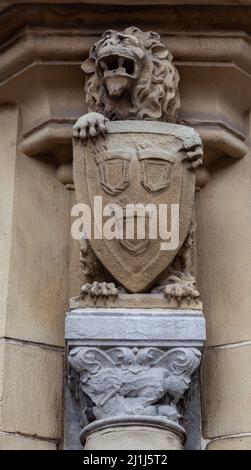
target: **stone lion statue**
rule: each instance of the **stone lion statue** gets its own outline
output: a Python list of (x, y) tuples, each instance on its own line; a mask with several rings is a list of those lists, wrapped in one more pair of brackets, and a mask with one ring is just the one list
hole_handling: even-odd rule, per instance
[(170, 122), (175, 122), (176, 114), (180, 104), (178, 88), (179, 77), (176, 69), (172, 62), (172, 55), (162, 43), (158, 34), (154, 32), (143, 32), (135, 27), (130, 27), (121, 32), (111, 30), (104, 33), (99, 41), (91, 48), (89, 56), (81, 66), (86, 75), (85, 92), (89, 115), (82, 116), (74, 126), (74, 136), (84, 140), (87, 136), (95, 137), (100, 133), (104, 133), (106, 120), (124, 120), (128, 119), (147, 120), (156, 120)]
[[(106, 134), (106, 123), (110, 120), (153, 120), (175, 123), (180, 103), (178, 88), (179, 76), (175, 67), (172, 62), (172, 55), (160, 40), (160, 36), (154, 32), (143, 32), (135, 27), (130, 27), (121, 32), (112, 30), (106, 31), (90, 50), (89, 57), (82, 63), (82, 68), (86, 75), (85, 92), (88, 113), (79, 118), (73, 129), (74, 138), (84, 141), (89, 138), (93, 139)], [(191, 225), (187, 239), (179, 253), (172, 264), (160, 279), (155, 291), (164, 292), (167, 297), (175, 297), (179, 300), (183, 298), (197, 298), (199, 294), (196, 287), (195, 278), (191, 271), (192, 259), (193, 225)], [(118, 290), (109, 275), (94, 254), (88, 242), (83, 241), (81, 249), (81, 257), (82, 271), (91, 282), (82, 287), (82, 295), (90, 294), (94, 298), (100, 297), (117, 296)], [(202, 152), (200, 146), (187, 153), (192, 168), (201, 163)]]

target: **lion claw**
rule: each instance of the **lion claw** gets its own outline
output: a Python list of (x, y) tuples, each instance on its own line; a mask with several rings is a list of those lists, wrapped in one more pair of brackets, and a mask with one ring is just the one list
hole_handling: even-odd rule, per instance
[(107, 133), (107, 129), (106, 124), (108, 120), (106, 117), (99, 113), (92, 112), (87, 114), (80, 117), (76, 123), (73, 128), (73, 135), (74, 139), (80, 139), (82, 142), (89, 138), (95, 138), (99, 136), (99, 135), (103, 136)]
[(164, 294), (170, 302), (171, 297), (172, 298), (176, 298), (179, 304), (183, 299), (186, 299), (188, 304), (190, 304), (192, 299), (197, 300), (199, 296), (199, 293), (195, 286), (195, 282), (193, 281), (189, 281), (181, 280), (183, 281), (167, 284), (165, 287)]
[(193, 147), (188, 151), (186, 152), (187, 160), (189, 164), (190, 167), (195, 169), (196, 168), (202, 164), (203, 160), (203, 151), (201, 145), (197, 145)]
[(91, 284), (85, 284), (81, 289), (81, 294), (84, 298), (85, 295), (89, 295), (95, 300), (100, 297), (106, 299), (110, 297), (115, 298), (117, 297), (119, 292), (114, 283), (100, 282), (95, 281)]

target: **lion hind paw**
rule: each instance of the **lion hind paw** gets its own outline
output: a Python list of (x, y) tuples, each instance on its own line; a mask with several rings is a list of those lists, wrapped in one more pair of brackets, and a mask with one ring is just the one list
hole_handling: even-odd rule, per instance
[(195, 283), (190, 281), (181, 280), (181, 281), (173, 283), (167, 284), (165, 287), (164, 291), (164, 295), (170, 300), (171, 298), (175, 298), (179, 302), (181, 302), (181, 300), (186, 299), (189, 304), (191, 300), (192, 299), (196, 301), (197, 301), (200, 295), (199, 292), (195, 286)]
[(90, 295), (94, 300), (101, 297), (106, 299), (110, 297), (115, 298), (118, 296), (119, 291), (117, 287), (116, 287), (114, 283), (100, 282), (94, 281), (96, 282), (94, 282), (90, 284), (85, 284), (81, 289), (81, 294), (84, 298), (85, 295)]

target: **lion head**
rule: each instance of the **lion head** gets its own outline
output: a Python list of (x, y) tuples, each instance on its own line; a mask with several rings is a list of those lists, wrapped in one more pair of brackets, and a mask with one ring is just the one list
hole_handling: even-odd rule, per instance
[(89, 58), (81, 65), (86, 75), (85, 89), (88, 112), (99, 112), (105, 115), (110, 120), (132, 119), (147, 120), (157, 120), (171, 122), (175, 122), (176, 114), (180, 103), (178, 89), (179, 75), (172, 62), (172, 55), (160, 41), (159, 35), (154, 32), (143, 32), (135, 27), (130, 27), (121, 32), (110, 30), (104, 33), (101, 38), (90, 50)]

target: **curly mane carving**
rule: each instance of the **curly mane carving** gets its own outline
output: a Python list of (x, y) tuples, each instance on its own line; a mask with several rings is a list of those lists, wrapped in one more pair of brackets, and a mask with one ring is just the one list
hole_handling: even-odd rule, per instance
[(121, 32), (107, 31), (91, 49), (89, 57), (81, 67), (87, 75), (85, 85), (86, 100), (89, 112), (98, 112), (103, 114), (111, 120), (126, 119), (151, 120), (157, 120), (169, 122), (175, 122), (177, 113), (180, 103), (178, 88), (179, 76), (177, 71), (172, 62), (172, 55), (161, 42), (158, 34), (154, 32), (143, 32), (135, 27), (130, 27)]

